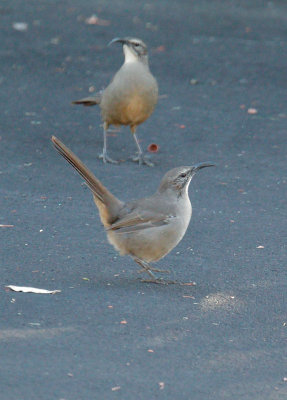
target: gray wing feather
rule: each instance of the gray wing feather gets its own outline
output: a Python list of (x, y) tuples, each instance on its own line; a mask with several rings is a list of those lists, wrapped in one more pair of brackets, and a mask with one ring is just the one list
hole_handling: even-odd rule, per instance
[(164, 214), (158, 215), (141, 215), (132, 213), (127, 216), (117, 221), (108, 228), (108, 230), (112, 230), (118, 233), (130, 233), (154, 227), (154, 228), (163, 226), (169, 224), (174, 217), (173, 215), (162, 215)]

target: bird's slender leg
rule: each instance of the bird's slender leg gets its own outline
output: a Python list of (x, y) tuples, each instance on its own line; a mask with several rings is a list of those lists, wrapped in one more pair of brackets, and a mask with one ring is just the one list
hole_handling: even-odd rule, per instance
[[(149, 266), (149, 268), (151, 271), (163, 273), (170, 273), (170, 270), (165, 270), (159, 269)], [(137, 272), (139, 273), (145, 272), (145, 269), (142, 269)]]
[(110, 162), (108, 163), (118, 164), (119, 162), (115, 160), (114, 160), (108, 156), (107, 151), (107, 138), (108, 124), (106, 123), (104, 123), (103, 128), (103, 142), (104, 142), (103, 146), (103, 150), (102, 154), (99, 155), (99, 158), (103, 159), (104, 164), (105, 163)]
[(140, 265), (144, 271), (148, 273), (155, 282), (158, 278), (151, 272), (151, 269), (148, 263), (144, 262), (144, 261), (139, 259), (135, 257), (134, 256), (134, 261)]
[(143, 269), (144, 271), (148, 273), (151, 278), (152, 279), (144, 279), (143, 282), (153, 283), (162, 284), (173, 284), (178, 283), (175, 281), (168, 281), (164, 280), (161, 278), (156, 277), (151, 270), (151, 269), (154, 270), (154, 268), (151, 268), (148, 263), (142, 260), (135, 257), (134, 256), (134, 261), (138, 263)]
[(133, 157), (131, 161), (138, 162), (140, 166), (141, 165), (143, 164), (147, 165), (151, 167), (155, 165), (154, 164), (146, 159), (143, 154), (143, 152), (139, 143), (136, 133), (136, 129), (134, 126), (130, 126), (132, 127), (130, 128), (134, 138), (138, 151), (138, 152), (137, 156)]

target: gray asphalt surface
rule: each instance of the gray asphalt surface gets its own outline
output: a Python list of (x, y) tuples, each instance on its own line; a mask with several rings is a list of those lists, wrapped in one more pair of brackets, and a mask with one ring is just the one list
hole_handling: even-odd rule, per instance
[[(221, 399), (284, 400), (287, 395), (286, 334), (287, 330), (286, 295), (286, 217), (287, 29), (287, 5), (285, 1), (191, 1), (145, 3), (137, 1), (22, 1), (11, 0), (0, 5), (0, 35), (1, 175), (1, 323), (0, 396), (3, 400), (170, 399), (215, 400)], [(189, 186), (194, 216), (183, 240), (172, 253), (158, 263), (157, 267), (173, 269), (172, 277), (186, 282), (197, 281), (197, 287), (175, 285), (165, 286), (141, 283), (135, 263), (127, 257), (119, 257), (107, 241), (89, 191), (69, 165), (55, 152), (50, 143), (52, 133), (61, 138), (96, 174), (113, 193), (123, 200), (140, 197), (153, 192), (167, 169), (200, 161), (214, 161), (218, 168), (202, 170)], [(144, 149), (151, 143), (159, 144), (159, 152), (150, 156), (157, 165), (152, 169), (127, 162), (119, 166), (103, 165), (97, 156), (102, 147), (102, 130), (99, 109), (71, 106), (71, 101), (88, 94), (91, 86), (98, 90), (106, 85), (123, 60), (121, 46), (107, 48), (107, 44), (114, 36), (139, 36), (149, 45), (151, 69), (158, 80), (162, 97), (152, 117), (137, 130)], [(110, 156), (126, 159), (135, 150), (128, 128), (109, 136)], [(3, 287), (10, 284), (62, 290), (57, 296), (6, 292)], [(104, 25), (88, 25), (84, 20), (96, 13)], [(23, 32), (12, 27), (14, 22), (26, 22), (29, 28)]]

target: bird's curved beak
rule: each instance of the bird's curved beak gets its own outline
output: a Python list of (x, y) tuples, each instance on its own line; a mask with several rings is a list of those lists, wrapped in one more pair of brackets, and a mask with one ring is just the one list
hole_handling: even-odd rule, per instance
[(191, 172), (194, 173), (201, 169), (207, 167), (211, 167), (216, 165), (209, 162), (201, 162), (203, 163), (194, 164), (191, 168)]
[(108, 47), (109, 46), (113, 44), (116, 43), (126, 44), (128, 42), (127, 39), (123, 38), (117, 38), (117, 37), (113, 39), (108, 43)]

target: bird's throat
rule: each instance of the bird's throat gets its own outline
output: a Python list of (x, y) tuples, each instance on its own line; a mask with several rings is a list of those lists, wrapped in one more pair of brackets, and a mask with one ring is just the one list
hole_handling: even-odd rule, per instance
[(123, 46), (123, 50), (125, 58), (124, 64), (128, 63), (137, 62), (138, 60), (138, 59), (137, 55), (135, 55), (128, 45), (124, 44)]

